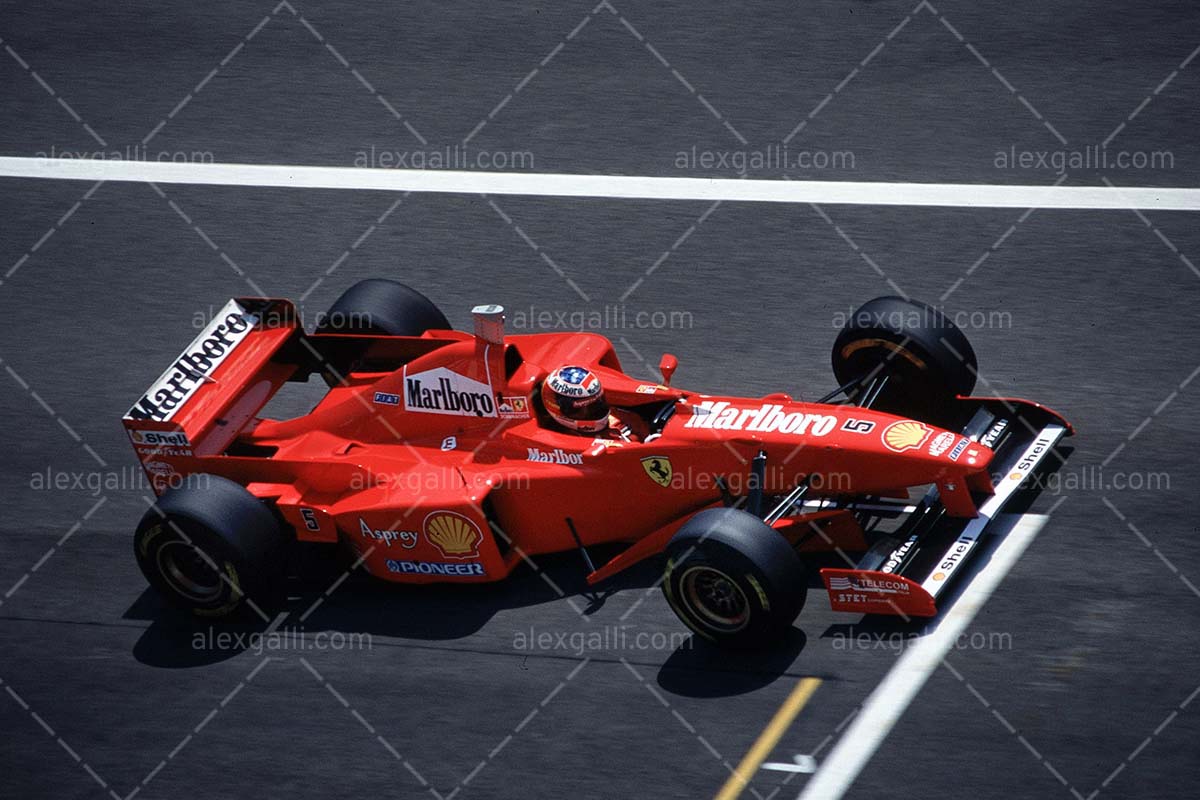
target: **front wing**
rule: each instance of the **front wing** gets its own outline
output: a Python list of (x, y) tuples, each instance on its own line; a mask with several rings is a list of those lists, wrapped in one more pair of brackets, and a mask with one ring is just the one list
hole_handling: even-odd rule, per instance
[(991, 467), (995, 493), (981, 501), (977, 517), (965, 519), (948, 516), (935, 488), (930, 489), (904, 524), (874, 545), (853, 568), (825, 568), (820, 571), (833, 610), (917, 617), (936, 616), (938, 599), (944, 596), (966, 563), (975, 555), (993, 520), (1009, 506), (1035, 475), (1054, 465), (1046, 463), (1048, 458), (1062, 459), (1054, 450), (1059, 441), (1071, 432), (1070, 426), (1055, 413), (1023, 401), (992, 400), (983, 402), (962, 432), (972, 441), (982, 441), (996, 450)]

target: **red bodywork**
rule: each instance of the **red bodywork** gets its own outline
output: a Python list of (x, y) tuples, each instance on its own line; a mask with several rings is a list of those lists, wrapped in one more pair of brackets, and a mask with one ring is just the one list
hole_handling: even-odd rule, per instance
[[(954, 432), (854, 406), (807, 404), (780, 393), (759, 398), (706, 395), (628, 377), (606, 337), (583, 333), (512, 335), (497, 341), (458, 331), (432, 331), (418, 337), (305, 334), (288, 301), (242, 298), (231, 303), (125, 417), (125, 426), (158, 494), (188, 473), (213, 473), (235, 480), (272, 504), (301, 540), (345, 543), (363, 556), (363, 567), (378, 578), (406, 582), (501, 580), (527, 557), (577, 548), (567, 518), (585, 546), (622, 541), (633, 545), (590, 577), (597, 581), (663, 549), (674, 531), (696, 511), (722, 503), (719, 475), (734, 494), (745, 495), (752, 457), (766, 452), (765, 493), (786, 493), (807, 475), (820, 497), (905, 496), (909, 487), (936, 483), (950, 516), (974, 516), (972, 493), (990, 492), (989, 449)], [(653, 441), (633, 443), (586, 437), (555, 428), (539, 407), (536, 390), (549, 371), (564, 364), (584, 365), (601, 377), (610, 405), (651, 418), (670, 403), (677, 407)], [(827, 533), (805, 543), (807, 549), (864, 548), (862, 533), (850, 512), (822, 511), (779, 519), (774, 526), (795, 540), (814, 523)], [(261, 419), (258, 412), (285, 382), (324, 373), (332, 388), (309, 414), (287, 420)]]

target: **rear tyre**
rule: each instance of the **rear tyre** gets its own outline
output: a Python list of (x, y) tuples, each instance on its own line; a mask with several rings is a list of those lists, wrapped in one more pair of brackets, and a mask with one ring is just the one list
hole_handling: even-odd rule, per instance
[(833, 371), (839, 385), (860, 381), (849, 393), (856, 402), (873, 377), (887, 376), (887, 383), (871, 407), (894, 414), (936, 421), (948, 413), (955, 396), (970, 394), (975, 385), (977, 366), (975, 353), (963, 332), (938, 310), (924, 303), (888, 295), (869, 301), (857, 310), (836, 338), (832, 353)]
[(389, 279), (375, 278), (358, 282), (345, 291), (331, 307), (317, 327), (317, 333), (374, 334), (401, 336), (418, 336), (429, 330), (451, 329), (445, 316), (431, 300), (408, 286)]
[(740, 649), (761, 647), (778, 641), (789, 631), (806, 600), (806, 569), (789, 543), (773, 529), (749, 513), (730, 508), (717, 508), (698, 512), (681, 527), (667, 547), (667, 565), (663, 582), (664, 595), (676, 614), (692, 631), (719, 646)]
[(136, 530), (134, 540), (136, 561), (148, 581), (170, 604), (208, 618), (231, 615), (250, 601), (262, 605), (275, 587), (282, 571), (282, 547), (288, 539), (271, 510), (237, 483), (216, 475), (193, 475), (189, 484), (168, 490), (143, 517)]

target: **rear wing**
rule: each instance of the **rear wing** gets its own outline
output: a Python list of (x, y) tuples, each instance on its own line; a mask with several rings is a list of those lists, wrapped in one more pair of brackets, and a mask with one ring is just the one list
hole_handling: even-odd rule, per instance
[(304, 335), (294, 305), (285, 299), (239, 298), (231, 299), (124, 415), (123, 423), (151, 478), (165, 467), (160, 461), (219, 454), (223, 452), (273, 395), (300, 367), (295, 357), (278, 357), (284, 348)]
[(903, 526), (874, 545), (853, 568), (825, 568), (820, 571), (833, 610), (919, 617), (935, 616), (938, 604), (967, 562), (978, 554), (980, 543), (995, 518), (1010, 507), (1035, 474), (1054, 467), (1046, 461), (1054, 454), (1055, 446), (1073, 431), (1067, 422), (1050, 410), (1024, 400), (978, 399), (980, 405), (962, 432), (963, 442), (979, 443), (996, 451), (990, 466), (995, 491), (979, 503), (977, 516), (967, 519), (948, 516), (936, 486), (929, 491)]

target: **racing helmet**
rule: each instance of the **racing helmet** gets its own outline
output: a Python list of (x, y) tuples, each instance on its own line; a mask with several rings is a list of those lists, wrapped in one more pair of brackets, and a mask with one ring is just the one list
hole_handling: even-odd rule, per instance
[(542, 384), (541, 397), (546, 410), (557, 423), (568, 429), (583, 433), (599, 433), (607, 428), (609, 409), (601, 382), (593, 372), (581, 366), (562, 366), (552, 371)]

